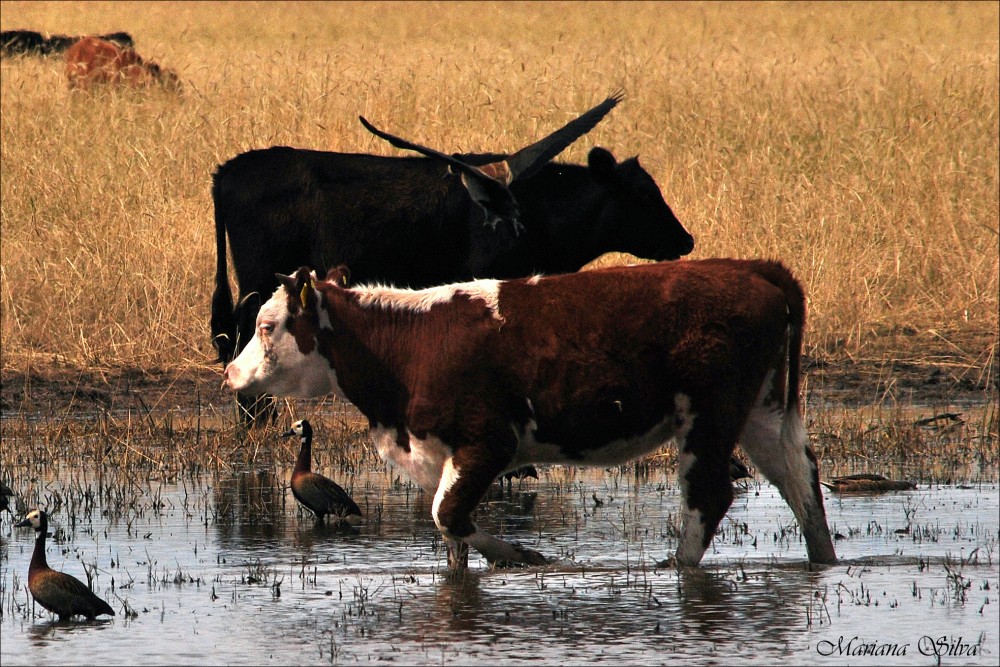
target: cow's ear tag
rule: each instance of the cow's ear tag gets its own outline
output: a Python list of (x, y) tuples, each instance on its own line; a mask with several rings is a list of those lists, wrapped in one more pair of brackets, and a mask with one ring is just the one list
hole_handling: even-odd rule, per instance
[(307, 297), (311, 288), (311, 281), (306, 281), (303, 286), (300, 292), (300, 298), (303, 310), (307, 308)]
[(346, 288), (348, 285), (348, 278), (347, 276), (342, 274), (339, 279), (339, 281), (342, 287)]

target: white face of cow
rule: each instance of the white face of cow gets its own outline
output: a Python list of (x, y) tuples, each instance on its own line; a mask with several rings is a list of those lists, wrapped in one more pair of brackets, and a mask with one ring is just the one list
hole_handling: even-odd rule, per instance
[(280, 287), (271, 298), (260, 308), (253, 337), (239, 355), (225, 368), (224, 385), (231, 390), (251, 394), (268, 393), (276, 396), (301, 397), (305, 398), (322, 396), (331, 393), (341, 394), (334, 371), (326, 358), (319, 354), (317, 341), (313, 340), (308, 354), (302, 352), (297, 341), (287, 328), (290, 317), (287, 300), (287, 293)]

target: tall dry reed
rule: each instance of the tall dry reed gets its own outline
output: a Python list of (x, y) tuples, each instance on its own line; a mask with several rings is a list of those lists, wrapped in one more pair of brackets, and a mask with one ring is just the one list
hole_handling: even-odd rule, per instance
[(909, 346), (939, 343), (963, 363), (988, 369), (996, 353), (998, 317), (998, 31), (997, 3), (910, 4), (586, 3), (262, 3), (28, 3), (2, 2), (0, 26), (64, 33), (130, 31), (141, 54), (180, 71), (185, 92), (69, 92), (60, 58), (5, 58), (0, 65), (0, 219), (2, 226), (0, 307), (4, 370), (60, 362), (91, 368), (126, 366), (181, 368), (213, 365), (208, 326), (215, 257), (210, 178), (216, 165), (247, 149), (283, 144), (327, 150), (401, 154), (368, 134), (356, 121), (359, 114), (396, 133), (448, 151), (515, 150), (622, 86), (627, 101), (561, 158), (580, 162), (595, 143), (612, 149), (620, 158), (638, 154), (698, 243), (693, 256), (780, 257), (802, 277), (810, 298), (809, 352), (863, 356), (888, 338), (901, 341), (878, 353), (897, 356)]

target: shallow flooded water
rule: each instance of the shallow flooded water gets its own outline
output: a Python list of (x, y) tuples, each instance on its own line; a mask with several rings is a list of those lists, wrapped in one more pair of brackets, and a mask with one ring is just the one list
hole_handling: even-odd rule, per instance
[(473, 552), (468, 575), (457, 581), (447, 578), (444, 550), (430, 517), (430, 498), (383, 469), (338, 478), (367, 514), (368, 522), (353, 535), (318, 527), (296, 507), (286, 484), (289, 470), (218, 476), (196, 474), (165, 481), (126, 482), (105, 470), (61, 470), (38, 482), (51, 512), (48, 564), (86, 581), (85, 567), (96, 570), (95, 590), (117, 610), (113, 619), (63, 624), (33, 603), (25, 585), (34, 536), (30, 529), (13, 529), (11, 515), (2, 515), (0, 662), (10, 664), (256, 664), (394, 662), (405, 664), (576, 664), (600, 662), (658, 664), (674, 659), (690, 664), (804, 662), (822, 664), (995, 664), (1000, 655), (999, 504), (997, 481), (923, 486), (915, 491), (859, 496), (825, 495), (841, 564), (809, 572), (803, 544), (790, 511), (770, 484), (753, 482), (741, 489), (700, 570), (655, 569), (655, 564), (674, 549), (679, 496), (673, 474), (548, 469), (504, 492), (498, 487), (480, 511), (479, 522), (495, 533), (528, 545), (559, 561), (543, 568), (492, 570)]

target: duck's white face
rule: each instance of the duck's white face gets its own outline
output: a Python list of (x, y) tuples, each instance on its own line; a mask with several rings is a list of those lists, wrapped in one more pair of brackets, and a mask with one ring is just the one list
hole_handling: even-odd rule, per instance
[(42, 513), (39, 509), (33, 509), (28, 513), (24, 519), (16, 524), (16, 526), (23, 527), (32, 526), (36, 531), (40, 530), (43, 522)]
[(306, 420), (298, 420), (292, 424), (289, 430), (283, 433), (282, 432), (282, 437), (286, 437), (290, 436), (295, 435), (301, 438), (304, 437), (305, 428), (304, 424)]

